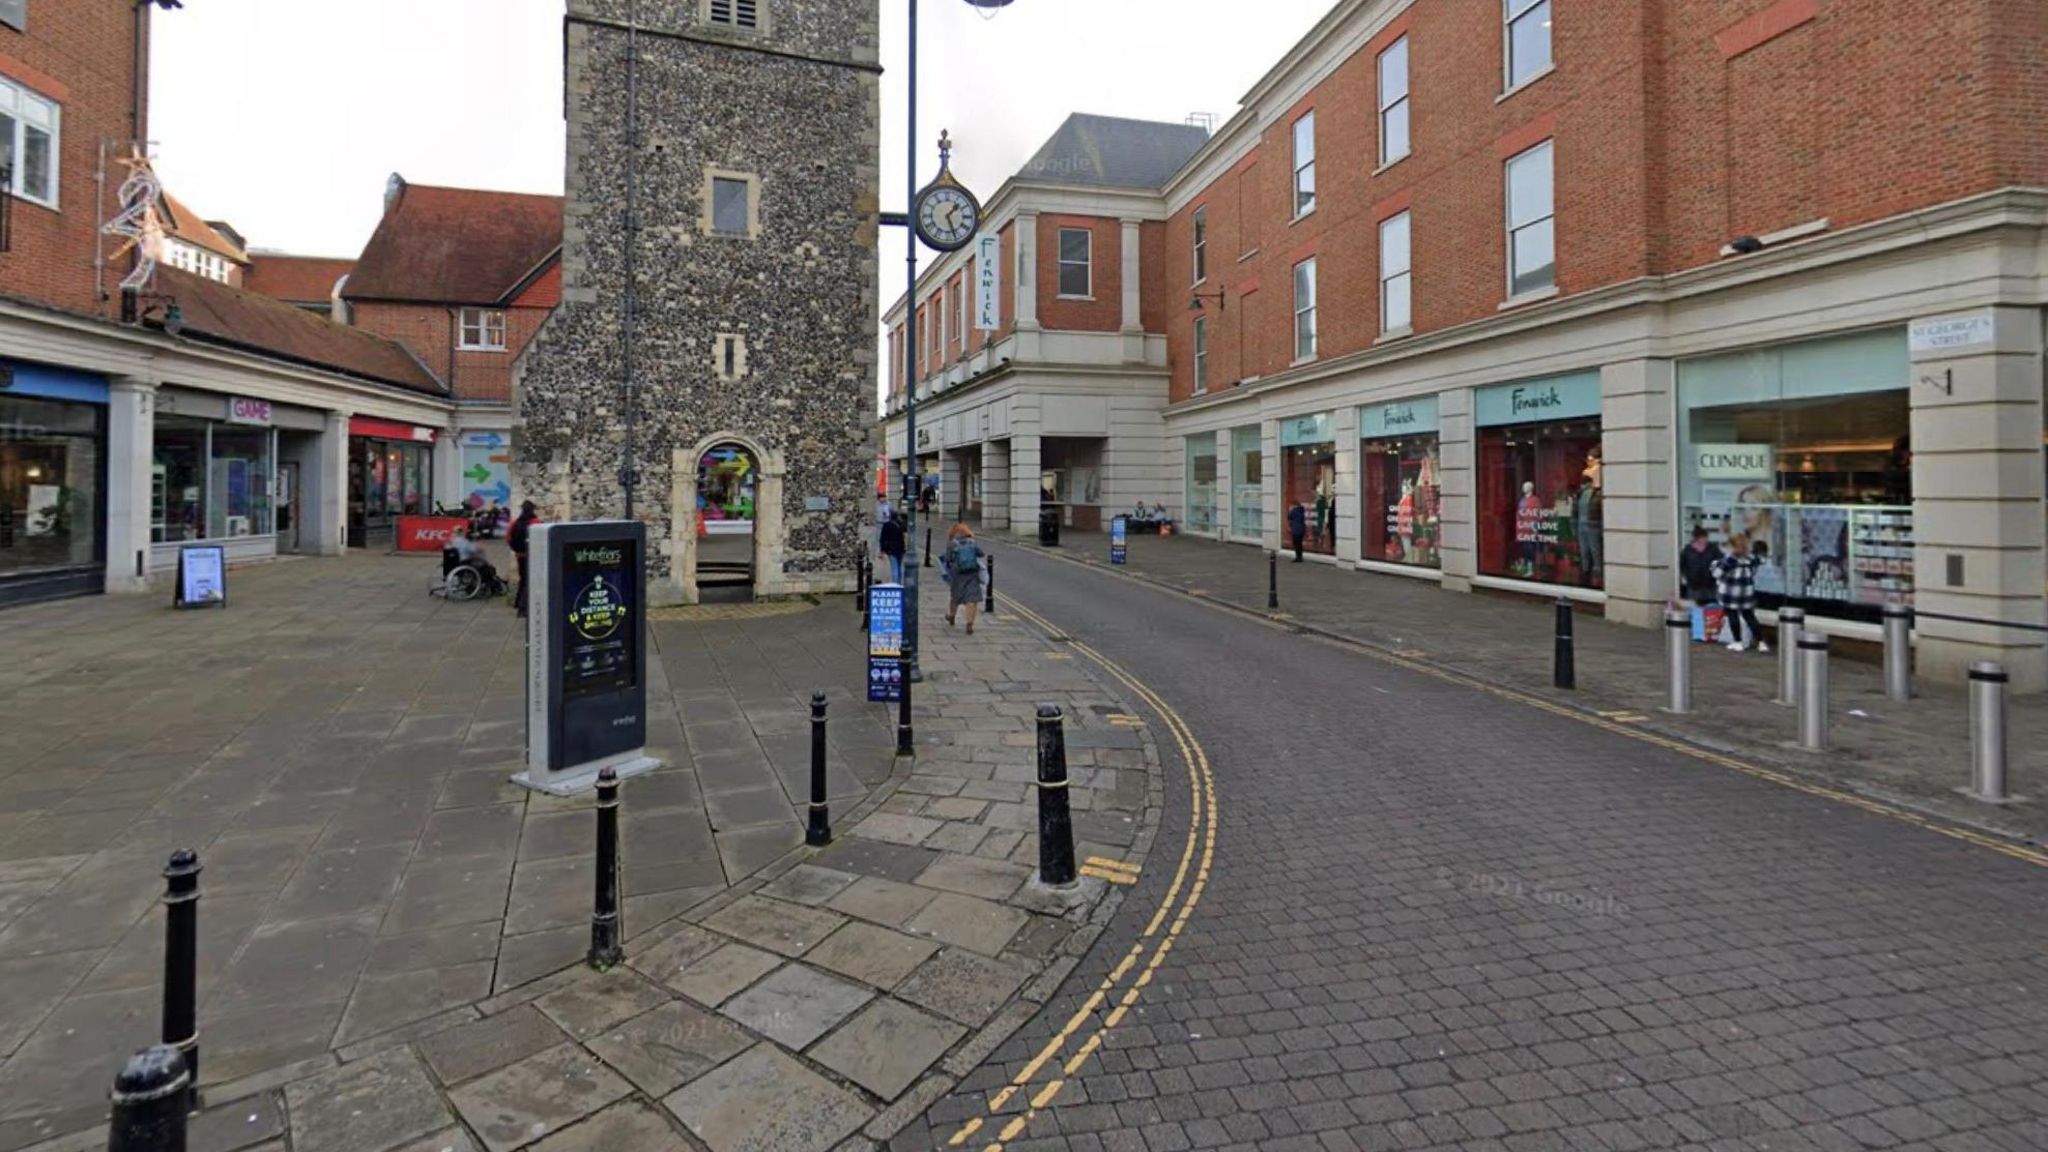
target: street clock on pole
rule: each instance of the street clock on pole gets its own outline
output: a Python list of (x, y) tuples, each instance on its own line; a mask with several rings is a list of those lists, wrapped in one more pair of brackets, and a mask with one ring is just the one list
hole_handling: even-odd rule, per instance
[(968, 245), (976, 235), (981, 221), (981, 206), (971, 192), (954, 178), (950, 170), (950, 137), (943, 133), (940, 141), (941, 171), (933, 181), (918, 192), (913, 209), (912, 222), (919, 239), (935, 250), (946, 252), (956, 251)]

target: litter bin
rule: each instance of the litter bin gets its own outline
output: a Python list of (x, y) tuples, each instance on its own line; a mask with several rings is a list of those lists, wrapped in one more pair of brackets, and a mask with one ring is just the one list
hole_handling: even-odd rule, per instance
[(1038, 529), (1038, 539), (1041, 546), (1058, 547), (1060, 542), (1060, 507), (1051, 505), (1041, 507)]

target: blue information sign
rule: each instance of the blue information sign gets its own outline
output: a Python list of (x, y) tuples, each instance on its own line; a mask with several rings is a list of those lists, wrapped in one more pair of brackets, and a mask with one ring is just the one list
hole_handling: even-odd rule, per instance
[(880, 584), (869, 587), (869, 621), (868, 700), (876, 702), (900, 701), (902, 689), (900, 659), (903, 653), (905, 622), (904, 588), (897, 584)]
[(1119, 515), (1112, 518), (1110, 540), (1110, 562), (1114, 565), (1125, 565), (1127, 558), (1127, 524), (1125, 516)]

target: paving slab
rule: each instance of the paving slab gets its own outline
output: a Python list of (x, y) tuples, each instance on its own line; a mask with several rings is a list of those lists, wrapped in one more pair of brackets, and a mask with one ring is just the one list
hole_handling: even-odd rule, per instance
[(859, 1129), (873, 1111), (858, 1098), (770, 1046), (758, 1044), (748, 1052), (663, 1099), (663, 1105), (714, 1152), (825, 1152)]
[(809, 864), (800, 864), (758, 890), (765, 896), (811, 906), (824, 905), (859, 878), (853, 874)]
[(1015, 894), (1032, 875), (1032, 870), (1017, 865), (971, 856), (946, 853), (933, 862), (916, 880), (919, 885), (999, 902)]
[(942, 891), (920, 911), (904, 923), (905, 930), (990, 956), (998, 956), (1029, 920), (1029, 915), (1014, 908), (969, 896)]
[(585, 1118), (632, 1091), (629, 1084), (576, 1044), (562, 1044), (494, 1072), (453, 1091), (449, 1099), (490, 1152), (510, 1152)]
[(895, 990), (897, 996), (973, 1028), (983, 1024), (1019, 988), (1032, 971), (1019, 965), (995, 960), (958, 948), (947, 948), (925, 964)]
[(811, 1058), (857, 1083), (885, 1101), (899, 1096), (967, 1032), (960, 1024), (925, 1013), (893, 998), (884, 997), (872, 1003), (812, 1050)]
[(747, 896), (718, 911), (704, 921), (707, 927), (786, 956), (800, 956), (818, 943), (844, 922), (844, 917), (832, 912), (757, 896)]
[(533, 1152), (694, 1152), (661, 1115), (637, 1100), (625, 1100), (604, 1109), (590, 1117), (533, 1145)]
[(420, 969), (363, 977), (356, 986), (333, 1041), (337, 1046), (350, 1044), (485, 998), (488, 994), (496, 964), (489, 960), (442, 967)]
[(532, 1005), (517, 1005), (496, 1015), (430, 1036), (418, 1043), (419, 1052), (443, 1085), (454, 1086), (563, 1043), (568, 1037)]
[(641, 1015), (615, 1025), (587, 1042), (587, 1047), (652, 1098), (664, 1095), (744, 1051), (752, 1042), (742, 1029), (714, 1014), (680, 1001), (671, 1001)]
[(614, 968), (540, 997), (533, 1004), (575, 1039), (586, 1041), (604, 1032), (615, 1024), (640, 1015), (669, 1000), (670, 996), (627, 968)]
[(187, 1152), (235, 1152), (282, 1136), (286, 1129), (283, 1093), (270, 1091), (209, 1108), (191, 1117), (187, 1123)]
[(828, 902), (828, 906), (840, 912), (889, 925), (900, 925), (918, 913), (936, 897), (936, 892), (876, 876), (863, 876)]
[(938, 942), (858, 921), (852, 921), (842, 926), (805, 957), (806, 962), (886, 991), (896, 985), (939, 949)]
[(452, 1119), (418, 1059), (409, 1050), (398, 1047), (288, 1086), (285, 1091), (293, 1152), (385, 1152), (448, 1126)]
[(739, 944), (728, 944), (705, 956), (681, 975), (666, 979), (664, 983), (677, 992), (707, 1007), (716, 1007), (779, 966), (783, 960), (774, 954)]
[(846, 1018), (875, 994), (871, 989), (797, 962), (783, 967), (725, 1003), (719, 1010), (726, 1016), (792, 1050), (800, 1051)]

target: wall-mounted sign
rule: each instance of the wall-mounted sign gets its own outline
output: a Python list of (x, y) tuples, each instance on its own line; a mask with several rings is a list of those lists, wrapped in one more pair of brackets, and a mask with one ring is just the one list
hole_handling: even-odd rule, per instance
[(831, 507), (831, 500), (829, 496), (814, 495), (806, 497), (804, 502), (805, 512), (822, 512), (829, 511)]
[(974, 329), (981, 331), (997, 331), (1000, 326), (1001, 243), (999, 235), (984, 233), (977, 238), (977, 252), (975, 262)]
[(191, 545), (179, 549), (173, 608), (226, 607), (225, 548), (220, 545)]
[(233, 424), (264, 426), (271, 426), (273, 419), (273, 412), (271, 402), (241, 397), (230, 397), (228, 407), (227, 422)]
[(1279, 441), (1282, 447), (1332, 442), (1334, 437), (1330, 413), (1318, 413), (1311, 415), (1284, 419), (1279, 422)]
[(1924, 319), (1912, 322), (1909, 327), (1909, 350), (1912, 355), (1947, 355), (1971, 349), (1992, 346), (1995, 338), (1994, 319), (1989, 311)]
[(1601, 410), (1601, 380), (1598, 372), (1584, 372), (1570, 375), (1529, 380), (1479, 389), (1476, 395), (1476, 422), (1480, 427), (1600, 416)]
[(1381, 439), (1433, 433), (1438, 430), (1438, 398), (1434, 395), (1425, 396), (1361, 406), (1359, 410), (1360, 439)]
[(528, 548), (533, 566), (528, 621), (528, 753), (526, 769), (512, 781), (557, 796), (590, 789), (600, 769), (611, 767), (622, 777), (652, 770), (659, 764), (644, 754), (646, 719), (645, 525), (639, 522), (602, 521), (536, 525)]
[(916, 445), (920, 450), (929, 447), (931, 443), (932, 437), (930, 428), (927, 426), (918, 429), (916, 440)]
[(1721, 443), (1717, 444), (1695, 444), (1692, 449), (1697, 477), (1702, 480), (1770, 480), (1775, 474), (1775, 447), (1768, 444)]

